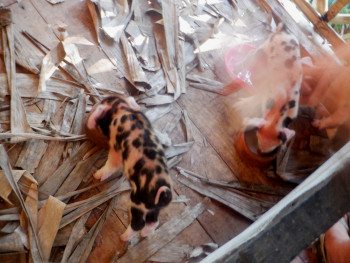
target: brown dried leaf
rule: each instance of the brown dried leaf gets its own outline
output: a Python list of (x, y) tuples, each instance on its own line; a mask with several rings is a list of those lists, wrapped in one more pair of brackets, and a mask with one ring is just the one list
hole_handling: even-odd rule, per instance
[(86, 140), (72, 156), (71, 159), (66, 159), (57, 169), (43, 184), (39, 189), (41, 194), (40, 194), (39, 198), (44, 198), (48, 195), (54, 195), (62, 184), (71, 171), (72, 171), (77, 163), (82, 159), (86, 152), (87, 151), (93, 147), (92, 143)]
[(85, 263), (92, 249), (94, 243), (97, 236), (101, 230), (104, 224), (110, 215), (116, 203), (116, 199), (114, 196), (110, 202), (110, 203), (107, 208), (95, 224), (97, 225), (92, 234), (90, 239), (85, 248), (83, 253), (79, 260), (79, 263)]
[[(103, 16), (102, 23), (102, 29), (106, 34), (117, 42), (119, 42), (119, 40), (124, 31), (125, 28), (129, 22), (133, 13), (133, 4), (136, 2), (132, 2), (131, 10), (127, 1), (122, 1), (123, 5), (119, 4), (118, 1), (99, 1), (101, 8), (101, 12), (106, 13), (113, 13), (113, 15), (108, 16)], [(102, 13), (101, 16), (102, 18)]]
[(238, 194), (238, 193), (226, 190), (205, 184), (198, 182), (199, 180), (195, 182), (194, 180), (190, 181), (183, 178), (178, 178), (178, 181), (190, 188), (206, 196), (224, 204), (247, 218), (254, 221), (262, 214), (266, 211), (273, 205), (269, 204), (266, 204), (263, 200), (259, 201), (248, 195), (246, 195), (242, 192)]
[(79, 161), (73, 170), (66, 179), (61, 186), (57, 191), (55, 195), (56, 196), (62, 195), (71, 191), (75, 190), (79, 186), (83, 179), (91, 170), (96, 161), (100, 158), (103, 151), (104, 150), (100, 150), (85, 160)]
[(86, 222), (90, 215), (91, 211), (85, 214), (78, 219), (76, 223), (75, 223), (68, 240), (65, 245), (65, 249), (62, 258), (61, 263), (66, 263), (71, 254), (73, 250), (86, 232), (85, 225)]
[(84, 253), (84, 252), (89, 245), (89, 243), (95, 232), (99, 224), (99, 220), (103, 217), (101, 216), (93, 226), (90, 230), (84, 237), (82, 240), (77, 246), (72, 254), (66, 262), (70, 263), (74, 263), (79, 262), (82, 257)]
[[(62, 100), (67, 97), (72, 99), (78, 97), (79, 93), (82, 86), (75, 82), (65, 80), (56, 78), (51, 78), (46, 81), (46, 92), (41, 92), (38, 96), (37, 91), (39, 83), (39, 77), (35, 75), (31, 74), (27, 74), (17, 73), (16, 76), (16, 87), (19, 91), (20, 97), (30, 98), (51, 99), (58, 100)], [(7, 79), (6, 74), (0, 72), (0, 87), (7, 87)], [(5, 91), (3, 95), (10, 95), (9, 91)]]
[[(28, 213), (30, 214), (33, 221), (33, 228), (35, 233), (37, 233), (38, 229), (38, 191), (37, 184), (33, 183), (31, 185), (27, 195), (26, 202), (26, 203), (28, 207)], [(40, 262), (40, 258), (38, 254), (37, 248), (33, 235), (33, 231), (29, 226), (28, 229), (29, 248), (31, 252), (34, 262)]]
[(15, 26), (14, 31), (15, 47), (16, 63), (20, 65), (26, 69), (34, 74), (39, 74), (39, 70), (33, 61), (33, 57), (36, 57), (36, 54), (34, 54), (33, 45), (30, 45), (28, 42), (19, 31)]
[(182, 156), (178, 156), (180, 155), (176, 156), (172, 158), (167, 161), (168, 168), (170, 169), (174, 167), (182, 161)]
[(247, 192), (252, 192), (266, 194), (271, 195), (284, 196), (288, 194), (292, 189), (291, 187), (287, 187), (277, 186), (276, 187), (267, 185), (242, 182), (234, 181), (229, 182), (221, 181), (213, 179), (210, 179), (199, 174), (185, 169), (179, 166), (175, 167), (181, 174), (185, 173), (186, 177), (191, 176), (192, 176), (199, 179), (204, 183), (212, 185), (219, 187), (230, 189), (230, 188)]
[[(174, 91), (168, 90), (169, 93), (174, 93), (174, 99), (176, 100), (185, 90), (185, 73), (184, 56), (185, 58), (184, 49), (184, 42), (179, 40), (179, 32), (178, 23), (179, 25), (176, 2), (168, 0), (162, 2), (162, 12), (163, 18), (164, 32), (166, 44), (159, 47), (164, 50), (158, 50), (161, 60), (163, 67), (166, 71), (167, 80), (167, 84), (170, 88), (173, 87)], [(160, 43), (161, 31), (155, 31), (155, 34), (157, 42), (157, 49)], [(173, 85), (169, 86), (170, 82)]]
[(182, 113), (180, 112), (178, 112), (165, 126), (162, 131), (169, 134), (173, 131), (178, 124), (182, 116)]
[(46, 86), (46, 82), (52, 75), (66, 56), (66, 53), (63, 45), (60, 41), (57, 46), (49, 52), (47, 53), (43, 59), (40, 74), (40, 76), (38, 88), (38, 96), (41, 92), (45, 92), (47, 90)]
[(7, 214), (9, 215), (4, 215), (0, 216), (0, 221), (18, 221), (20, 219), (20, 215), (18, 214)]
[(158, 94), (158, 92), (162, 90), (166, 85), (166, 81), (163, 70), (161, 69), (156, 72), (157, 73), (152, 74), (148, 74), (148, 81), (151, 87), (151, 89), (145, 91), (145, 93), (149, 96), (154, 96)]
[(0, 26), (3, 27), (10, 25), (12, 22), (11, 10), (10, 9), (6, 9), (2, 8), (0, 10)]
[[(6, 176), (12, 187), (14, 192), (18, 198), (24, 211), (27, 216), (29, 224), (30, 231), (33, 231), (35, 225), (30, 213), (24, 200), (21, 194), (20, 190), (14, 177), (12, 171), (11, 167), (9, 163), (8, 156), (2, 144), (0, 144), (0, 165), (5, 173)], [(38, 249), (37, 248), (38, 253), (38, 257), (42, 262), (43, 255), (39, 241), (39, 239), (35, 231), (34, 231), (32, 236)]]
[(148, 106), (154, 106), (168, 104), (174, 102), (174, 97), (170, 95), (155, 95), (157, 96), (150, 97), (146, 97), (139, 100), (138, 99), (138, 103), (145, 104)]
[(50, 196), (44, 206), (40, 209), (39, 214), (39, 229), (38, 234), (40, 242), (42, 247), (43, 253), (43, 257), (44, 261), (48, 261), (54, 240), (55, 239), (66, 204), (51, 196)]
[(128, 81), (132, 82), (124, 55), (118, 42), (112, 42), (107, 40), (104, 34), (100, 32), (101, 25), (100, 6), (97, 0), (90, 0), (86, 3), (88, 3), (88, 7), (93, 20), (98, 40), (102, 48), (110, 60), (117, 69), (116, 74), (118, 74), (120, 78), (125, 77)]
[(37, 184), (33, 183), (32, 183), (29, 190), (25, 201), (27, 205), (28, 209), (28, 213), (30, 213), (33, 220), (33, 226), (35, 230), (36, 231), (37, 231), (38, 213), (38, 189)]
[(19, 225), (19, 223), (17, 222), (8, 222), (5, 226), (1, 228), (1, 232), (4, 233), (9, 234), (14, 232), (15, 230)]
[[(147, 26), (141, 22), (140, 23), (134, 22), (138, 18), (134, 18), (134, 20), (131, 20), (125, 30), (128, 36), (129, 41), (131, 42), (133, 47), (136, 51), (140, 62), (143, 68), (149, 71), (159, 71), (160, 67), (161, 67), (160, 62), (157, 55), (155, 43), (152, 31), (152, 26)], [(136, 8), (140, 8), (141, 3), (138, 3)], [(145, 15), (141, 9), (140, 11)], [(135, 17), (135, 11), (134, 14)]]
[(145, 74), (140, 64), (132, 47), (129, 42), (124, 33), (123, 33), (120, 38), (124, 53), (129, 67), (129, 71), (131, 78), (132, 83), (137, 90), (141, 91), (145, 91), (145, 88), (149, 89), (151, 87), (150, 86), (147, 79)]
[(94, 26), (97, 38), (98, 43), (100, 43), (99, 30), (101, 27), (102, 29), (101, 20), (100, 10), (101, 10), (99, 3), (95, 0), (88, 0), (87, 3), (88, 8), (93, 21)]
[(66, 59), (69, 63), (70, 64), (66, 63), (66, 67), (62, 65), (65, 70), (67, 70), (71, 64), (77, 72), (78, 74), (79, 75), (71, 74), (74, 72), (71, 70), (67, 71), (75, 80), (83, 84), (89, 94), (96, 95), (91, 98), (95, 101), (96, 101), (96, 96), (99, 100), (100, 99), (100, 95), (97, 89), (93, 83), (91, 83), (89, 76), (86, 70), (86, 65), (85, 67), (84, 61), (81, 57), (78, 49), (75, 44), (71, 43), (68, 41), (63, 41), (60, 43), (62, 43), (64, 50), (66, 54)]
[(183, 110), (183, 114), (184, 122), (186, 130), (186, 141), (188, 142), (193, 141), (193, 135), (191, 122), (188, 116), (188, 114), (186, 110)]
[(49, 145), (42, 140), (28, 140), (23, 147), (15, 166), (23, 169), (29, 171), (27, 172), (34, 173), (35, 169), (38, 165), (48, 146)]
[(170, 147), (165, 150), (165, 155), (167, 159), (174, 157), (174, 156), (182, 154), (186, 152), (191, 148), (194, 143), (194, 141), (190, 142), (174, 145)]
[[(6, 176), (4, 171), (0, 171), (0, 195), (4, 200), (10, 204), (12, 204), (8, 199), (8, 197), (12, 191), (12, 187)], [(13, 175), (16, 182), (18, 182), (20, 178), (21, 178), (25, 171), (13, 171)]]
[(155, 134), (159, 140), (161, 144), (165, 146), (170, 147), (172, 143), (171, 140), (171, 139), (167, 133), (162, 132), (158, 131), (160, 130), (154, 129)]
[(52, 4), (56, 4), (64, 2), (66, 0), (47, 0), (48, 2)]
[(125, 182), (121, 185), (116, 182), (116, 186), (111, 187), (85, 200), (67, 205), (65, 212), (66, 215), (62, 219), (60, 227), (61, 228), (72, 222), (87, 212), (107, 201), (117, 195), (123, 192), (131, 189), (129, 183), (122, 178), (121, 180)]
[(162, 106), (154, 107), (150, 109), (145, 112), (144, 112), (146, 116), (149, 120), (151, 122), (153, 122), (158, 119), (170, 112), (173, 108), (173, 105), (171, 104)]
[(75, 135), (64, 137), (57, 136), (55, 137), (51, 136), (47, 136), (38, 134), (30, 133), (0, 133), (0, 141), (2, 140), (6, 140), (10, 138), (12, 138), (33, 139), (45, 140), (54, 141), (78, 141), (86, 139), (86, 136), (84, 135)]
[(24, 244), (27, 242), (26, 237), (26, 236), (23, 231), (19, 226), (13, 233), (0, 237), (0, 252), (24, 252), (25, 248)]

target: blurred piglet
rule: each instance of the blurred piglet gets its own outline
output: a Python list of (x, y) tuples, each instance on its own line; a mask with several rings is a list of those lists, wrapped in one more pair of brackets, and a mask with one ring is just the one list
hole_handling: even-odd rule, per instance
[(284, 24), (279, 24), (275, 32), (259, 47), (248, 54), (242, 65), (252, 65), (251, 69), (251, 82), (254, 92), (249, 97), (241, 98), (234, 104), (234, 108), (243, 118), (244, 129), (250, 128), (257, 128), (258, 149), (263, 153), (267, 153), (272, 151), (282, 144), (288, 141), (294, 136), (295, 132), (287, 128), (289, 124), (297, 115), (299, 104), (300, 89), (302, 81), (302, 65), (298, 41), (295, 36), (288, 32)]

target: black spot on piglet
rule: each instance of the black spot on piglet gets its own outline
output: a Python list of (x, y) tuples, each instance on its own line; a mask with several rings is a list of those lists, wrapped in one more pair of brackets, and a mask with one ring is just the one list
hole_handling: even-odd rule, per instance
[(134, 231), (138, 231), (142, 229), (145, 225), (145, 222), (143, 218), (143, 211), (137, 208), (133, 207), (131, 207), (131, 227)]
[(285, 66), (288, 68), (292, 68), (294, 63), (296, 60), (296, 56), (293, 55), (293, 57), (289, 59), (288, 58), (285, 62)]
[(169, 189), (165, 191), (163, 191), (160, 195), (158, 205), (158, 207), (162, 207), (166, 206), (171, 202), (172, 198), (172, 193), (170, 189)]
[(292, 118), (288, 117), (287, 116), (285, 120), (284, 118), (283, 125), (283, 127), (288, 127), (289, 125), (293, 120)]
[(147, 211), (146, 218), (146, 223), (150, 223), (157, 222), (158, 220), (159, 211), (161, 210), (158, 209), (154, 209), (152, 210), (148, 212)]
[(286, 142), (287, 138), (285, 133), (284, 132), (280, 132), (278, 137), (283, 143)]
[(135, 148), (139, 148), (141, 146), (141, 142), (140, 139), (136, 138), (132, 143), (132, 144)]
[(154, 149), (145, 148), (144, 151), (145, 156), (146, 156), (151, 160), (155, 160), (157, 153)]
[(293, 39), (292, 40), (291, 38), (290, 43), (292, 46), (296, 46), (299, 44)]
[(294, 100), (292, 100), (288, 102), (288, 105), (290, 109), (295, 107), (296, 103), (296, 101)]

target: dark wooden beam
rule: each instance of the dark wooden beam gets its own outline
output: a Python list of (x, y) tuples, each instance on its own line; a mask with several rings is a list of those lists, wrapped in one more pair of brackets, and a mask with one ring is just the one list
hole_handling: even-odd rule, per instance
[(278, 263), (289, 262), (330, 227), (343, 215), (350, 210), (350, 142), (345, 145), (303, 182), (278, 203), (262, 216), (247, 229), (204, 259), (201, 263), (223, 262), (250, 263), (259, 262)]

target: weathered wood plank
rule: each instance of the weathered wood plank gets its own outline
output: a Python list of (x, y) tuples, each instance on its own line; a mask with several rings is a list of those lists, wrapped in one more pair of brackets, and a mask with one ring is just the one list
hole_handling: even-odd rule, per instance
[(327, 12), (324, 16), (325, 21), (328, 22), (332, 20), (343, 8), (345, 6), (350, 2), (349, 0), (337, 0), (330, 6)]
[(205, 209), (210, 202), (208, 198), (206, 198), (200, 203), (193, 207), (187, 207), (179, 214), (171, 220), (162, 225), (154, 234), (140, 243), (133, 249), (128, 250), (126, 254), (118, 260), (118, 263), (127, 263), (131, 262), (136, 263), (142, 263), (150, 257), (162, 247), (173, 239), (178, 234), (194, 221)]
[(338, 219), (350, 209), (349, 200), (350, 178), (348, 174), (350, 166), (350, 142), (349, 142), (320, 167), (301, 184), (248, 228), (235, 238), (228, 242), (223, 246), (203, 260), (202, 263), (217, 262), (262, 262), (277, 263), (289, 262), (302, 250), (334, 224)]
[(254, 221), (270, 207), (269, 205), (265, 204), (263, 200), (260, 202), (249, 197), (249, 195), (240, 194), (215, 187), (198, 183), (192, 182), (188, 180), (181, 178), (177, 178), (181, 183), (194, 190), (208, 197), (226, 205), (235, 211), (236, 211), (251, 220)]
[[(236, 152), (234, 139), (240, 127), (240, 117), (233, 111), (232, 107), (235, 97), (226, 97), (200, 90), (189, 88), (185, 96), (181, 96), (178, 101), (181, 108), (187, 111), (191, 120), (197, 128), (210, 144), (239, 179), (244, 181), (256, 183), (266, 183), (266, 179), (260, 169), (245, 164), (238, 156)], [(194, 100), (198, 103), (193, 103)]]
[[(192, 113), (188, 113), (193, 135), (194, 143), (187, 153), (182, 155), (181, 167), (186, 167), (209, 178), (228, 181), (237, 180), (236, 176), (225, 163), (220, 156), (211, 145), (207, 144), (205, 138), (201, 132), (191, 120), (196, 117)], [(208, 211), (199, 216), (198, 221), (215, 243), (222, 245), (246, 228), (251, 222), (247, 219), (223, 205), (214, 201), (209, 206)], [(156, 127), (163, 127), (171, 136), (174, 142), (182, 142), (186, 140), (186, 135), (179, 121), (181, 117), (181, 108), (175, 103), (173, 112), (168, 116), (159, 120), (155, 123)], [(185, 202), (189, 205), (193, 205), (204, 197), (194, 191), (190, 190), (178, 181), (178, 176), (175, 177), (175, 172), (172, 172), (174, 180), (174, 188), (177, 193), (186, 197), (191, 201)], [(169, 121), (176, 124), (174, 125), (169, 125)], [(193, 232), (188, 232), (188, 235), (193, 235)]]
[(339, 14), (333, 18), (330, 22), (330, 23), (335, 24), (350, 24), (350, 15), (348, 14)]
[(121, 244), (122, 242), (119, 237), (124, 232), (125, 228), (120, 221), (116, 215), (113, 212), (107, 220), (104, 226), (101, 230), (100, 234), (97, 238), (93, 249), (86, 262), (92, 263), (97, 262), (112, 262), (115, 257), (123, 253), (124, 245)]

